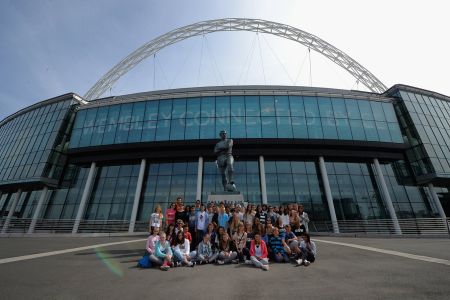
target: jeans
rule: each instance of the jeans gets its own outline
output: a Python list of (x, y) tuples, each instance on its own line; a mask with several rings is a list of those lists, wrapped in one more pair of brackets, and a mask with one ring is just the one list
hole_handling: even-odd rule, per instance
[(214, 261), (218, 258), (219, 254), (218, 252), (214, 252), (210, 255), (212, 256), (207, 257), (201, 254), (198, 254), (196, 258), (196, 261), (209, 262), (209, 263)]
[(258, 268), (262, 268), (263, 265), (268, 265), (269, 261), (268, 263), (268, 258), (263, 258), (259, 259), (254, 256), (251, 256), (250, 259), (252, 261), (253, 265), (257, 267)]
[(273, 254), (274, 260), (274, 261), (278, 263), (283, 262), (289, 262), (289, 257), (285, 254), (287, 253), (281, 253), (275, 254), (275, 253)]
[[(173, 250), (174, 260), (176, 262), (183, 262), (185, 257), (183, 253), (182, 254), (180, 250)], [(193, 251), (189, 253), (189, 257), (188, 260), (192, 260), (196, 255), (196, 251)]]
[(226, 263), (231, 263), (231, 261), (237, 258), (237, 252), (233, 251), (232, 252), (230, 256), (228, 257), (226, 257), (224, 252), (223, 251), (219, 253), (219, 260), (225, 261), (223, 262)]

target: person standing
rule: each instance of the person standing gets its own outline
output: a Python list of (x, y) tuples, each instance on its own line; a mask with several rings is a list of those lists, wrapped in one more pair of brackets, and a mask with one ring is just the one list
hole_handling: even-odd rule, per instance
[(298, 215), (300, 219), (301, 224), (303, 224), (305, 228), (307, 233), (309, 233), (309, 229), (308, 225), (310, 221), (308, 214), (304, 211), (304, 206), (302, 205), (298, 205)]
[(185, 219), (184, 205), (182, 201), (182, 197), (177, 197), (175, 205), (176, 212), (175, 217), (176, 220), (178, 220), (180, 219), (184, 221)]
[(162, 210), (160, 205), (157, 205), (154, 212), (151, 216), (150, 219), (150, 227), (153, 227), (162, 228), (163, 221), (163, 217)]
[(200, 206), (200, 210), (196, 215), (195, 227), (196, 231), (196, 240), (195, 245), (199, 244), (203, 239), (203, 236), (206, 231), (208, 225), (207, 220), (208, 222), (208, 215), (205, 210), (205, 206), (203, 204)]
[(175, 203), (171, 203), (169, 207), (166, 210), (166, 226), (167, 228), (170, 224), (174, 224), (175, 226), (175, 216), (176, 214)]
[(218, 225), (219, 227), (223, 227), (225, 230), (226, 231), (228, 230), (228, 226), (229, 216), (225, 211), (225, 207), (223, 203), (221, 203), (219, 208), (218, 221)]

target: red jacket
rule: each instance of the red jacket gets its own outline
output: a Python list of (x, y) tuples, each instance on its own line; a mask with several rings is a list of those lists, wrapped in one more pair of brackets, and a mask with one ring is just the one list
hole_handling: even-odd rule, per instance
[[(268, 256), (268, 252), (267, 247), (264, 241), (262, 239), (260, 243), (261, 251), (262, 253), (261, 258), (267, 258)], [(252, 240), (250, 246), (250, 256), (255, 256), (255, 242), (256, 241)]]

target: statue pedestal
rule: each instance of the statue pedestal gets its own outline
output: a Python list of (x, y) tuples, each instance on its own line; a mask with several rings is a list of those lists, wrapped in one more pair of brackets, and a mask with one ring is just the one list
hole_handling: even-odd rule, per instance
[(220, 202), (224, 202), (226, 204), (230, 204), (232, 203), (244, 205), (244, 199), (243, 195), (239, 192), (211, 192), (208, 196), (208, 203), (212, 203), (219, 204)]

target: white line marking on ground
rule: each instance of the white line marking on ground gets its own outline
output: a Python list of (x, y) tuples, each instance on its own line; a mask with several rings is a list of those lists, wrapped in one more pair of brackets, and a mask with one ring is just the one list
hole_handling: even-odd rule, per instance
[(98, 244), (87, 246), (68, 249), (53, 251), (34, 254), (15, 257), (0, 259), (0, 264), (2, 264), (20, 261), (51, 256), (69, 253), (97, 248), (129, 243), (140, 242), (148, 240), (146, 239), (135, 239), (137, 240), (132, 240), (117, 242), (110, 243)]
[(343, 246), (369, 251), (381, 253), (407, 258), (417, 260), (428, 262), (441, 264), (445, 265), (450, 266), (450, 262), (449, 260), (430, 257), (426, 256), (418, 255), (407, 253), (396, 251), (377, 248), (354, 244), (330, 241), (318, 239), (314, 239), (314, 241)]

